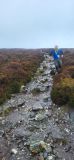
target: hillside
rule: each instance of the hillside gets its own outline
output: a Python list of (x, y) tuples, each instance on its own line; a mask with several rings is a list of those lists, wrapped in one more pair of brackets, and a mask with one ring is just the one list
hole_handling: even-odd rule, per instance
[[(51, 75), (51, 71), (55, 68), (53, 58), (48, 53), (44, 53), (44, 59), (37, 71), (34, 77), (25, 87), (22, 91), (21, 93), (15, 94), (0, 107), (0, 160), (74, 160), (74, 110), (68, 110), (68, 107), (66, 107), (67, 103), (62, 104), (62, 103), (66, 97), (64, 93), (68, 93), (72, 91), (73, 85), (73, 80), (74, 80), (70, 74), (72, 70), (73, 66), (68, 60), (69, 59), (70, 60), (71, 55), (69, 54), (64, 53), (63, 66), (61, 73), (53, 75)], [(57, 92), (59, 91), (58, 86), (58, 84), (61, 89), (62, 92), (60, 92), (59, 94), (55, 94), (56, 98), (56, 105), (52, 102), (51, 97), (51, 91), (53, 92), (54, 89), (57, 88)], [(72, 82), (68, 83), (67, 81), (65, 84), (66, 89), (67, 87), (67, 92), (64, 92), (63, 89), (62, 85), (60, 85), (60, 78), (62, 81), (65, 77), (69, 78)], [(67, 101), (70, 109), (73, 102)], [(58, 95), (60, 95), (60, 93), (63, 93), (63, 97), (60, 97), (60, 102)], [(70, 70), (71, 68), (70, 73), (69, 72), (69, 68)], [(70, 97), (71, 93), (70, 95), (69, 93), (69, 99)], [(65, 65), (67, 62), (67, 66)]]
[(64, 53), (63, 64), (62, 68), (61, 73), (60, 73), (55, 76), (54, 77), (54, 82), (52, 92), (51, 94), (53, 102), (56, 104), (61, 105), (69, 105), (71, 108), (71, 106), (74, 107), (74, 50), (72, 49), (70, 50), (65, 50)]
[(8, 98), (10, 98), (12, 93), (18, 93), (20, 89), (20, 86), (23, 85), (24, 85), (31, 80), (37, 69), (38, 66), (39, 68), (39, 64), (42, 62), (43, 58), (43, 53), (41, 53), (41, 50), (32, 50), (16, 49), (4, 49), (0, 50), (0, 104), (1, 104)]

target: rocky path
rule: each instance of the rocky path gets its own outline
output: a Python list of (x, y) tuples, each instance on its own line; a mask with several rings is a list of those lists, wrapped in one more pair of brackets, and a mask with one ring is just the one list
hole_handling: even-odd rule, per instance
[[(8, 101), (4, 104), (0, 110), (1, 114), (0, 119), (0, 160), (74, 160), (74, 125), (73, 121), (70, 117), (70, 113), (62, 107), (58, 107), (53, 104), (51, 100), (51, 96), (50, 95), (53, 83), (53, 81), (52, 77), (50, 73), (52, 69), (54, 66), (52, 58), (47, 55), (44, 55), (45, 59), (38, 70), (37, 71), (36, 75), (33, 80), (32, 80), (20, 94), (14, 96)], [(72, 117), (74, 116), (72, 113)]]

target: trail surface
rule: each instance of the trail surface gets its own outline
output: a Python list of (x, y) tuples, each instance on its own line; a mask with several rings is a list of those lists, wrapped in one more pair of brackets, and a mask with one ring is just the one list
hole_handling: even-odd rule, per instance
[(53, 68), (54, 68), (54, 64), (52, 58), (47, 54), (48, 55), (44, 55), (45, 59), (38, 70), (37, 71), (36, 75), (33, 80), (29, 83), (23, 91), (25, 93), (18, 93), (20, 94), (14, 96), (2, 106), (2, 110), (10, 110), (11, 112), (6, 116), (3, 114), (0, 118), (0, 160), (74, 160), (74, 122), (73, 124), (74, 113), (72, 112), (71, 114), (64, 109), (64, 107), (58, 107), (53, 104), (51, 100), (51, 96), (50, 95), (53, 83), (53, 81), (52, 77), (50, 73)]

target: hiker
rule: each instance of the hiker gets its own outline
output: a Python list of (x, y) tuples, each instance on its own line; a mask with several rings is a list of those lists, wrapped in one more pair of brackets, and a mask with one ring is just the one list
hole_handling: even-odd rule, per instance
[(57, 72), (59, 72), (62, 66), (62, 61), (63, 53), (62, 49), (58, 49), (58, 46), (55, 46), (55, 48), (51, 50), (50, 49), (50, 54), (53, 56), (55, 65)]

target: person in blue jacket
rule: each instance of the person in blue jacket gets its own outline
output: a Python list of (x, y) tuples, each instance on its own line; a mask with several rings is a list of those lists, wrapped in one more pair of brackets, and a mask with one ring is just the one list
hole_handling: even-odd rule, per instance
[(55, 46), (55, 48), (51, 50), (50, 49), (50, 53), (53, 57), (56, 69), (58, 71), (61, 69), (62, 65), (62, 61), (63, 53), (62, 49), (58, 49), (58, 46)]

